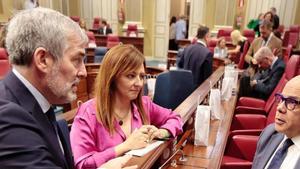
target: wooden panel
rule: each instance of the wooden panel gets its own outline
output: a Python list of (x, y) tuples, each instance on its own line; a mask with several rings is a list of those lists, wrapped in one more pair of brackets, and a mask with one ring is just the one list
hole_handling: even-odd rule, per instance
[[(139, 51), (143, 53), (144, 45), (144, 38), (142, 37), (131, 37), (123, 36), (119, 36), (119, 40), (124, 44), (130, 44), (134, 45), (138, 50), (139, 48)], [(106, 46), (107, 40), (107, 36), (103, 35), (96, 34), (95, 36), (96, 40), (96, 45), (99, 46)]]

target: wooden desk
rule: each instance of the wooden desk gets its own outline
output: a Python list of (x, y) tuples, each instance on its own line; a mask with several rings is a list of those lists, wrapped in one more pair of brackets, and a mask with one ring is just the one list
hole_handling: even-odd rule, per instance
[[(144, 38), (142, 37), (131, 37), (123, 36), (119, 36), (119, 40), (124, 44), (130, 44), (134, 45), (137, 49), (139, 49), (140, 52), (143, 53), (144, 45)], [(96, 45), (99, 46), (106, 46), (107, 38), (107, 36), (98, 34), (96, 34), (95, 37), (96, 41)]]
[[(235, 104), (237, 97), (233, 97), (228, 101), (222, 102), (223, 108), (223, 118), (220, 120), (211, 120), (210, 127), (209, 140), (209, 144), (207, 147), (203, 146), (199, 146), (197, 147), (193, 145), (192, 139), (187, 141), (187, 145), (182, 149), (187, 158), (187, 161), (183, 162), (178, 161), (180, 155), (176, 155), (172, 160), (177, 160), (177, 167), (175, 167), (179, 169), (198, 168), (203, 168), (216, 169), (220, 168), (222, 159), (225, 149), (230, 128), (234, 110), (235, 108)], [(164, 167), (169, 169), (176, 168), (169, 165), (170, 166)], [(194, 132), (192, 132), (192, 136), (189, 138), (193, 138)]]
[(167, 69), (169, 70), (171, 66), (175, 66), (176, 68), (176, 62), (178, 51), (174, 50), (168, 50), (167, 61)]
[(179, 48), (183, 48), (186, 47), (191, 44), (191, 40), (187, 39), (180, 39), (182, 40), (177, 40), (177, 45), (178, 43)]
[[(226, 143), (232, 116), (233, 112), (229, 113), (225, 113), (223, 120), (219, 121), (211, 121), (210, 140), (210, 147), (203, 147), (199, 149), (196, 148), (189, 143), (185, 146), (183, 150), (188, 156), (188, 160), (186, 168), (193, 168), (193, 164), (196, 169), (199, 165), (200, 169), (202, 167), (210, 166), (207, 168), (216, 168), (221, 162)], [(185, 125), (185, 134), (181, 138), (176, 146), (177, 150), (185, 140), (190, 137), (191, 133), (191, 128), (193, 128), (193, 123), (190, 123), (196, 110), (198, 103), (198, 98), (202, 103), (207, 96), (210, 90), (210, 83), (214, 85), (218, 84), (218, 81), (221, 80), (224, 73), (224, 67), (219, 67), (214, 73), (187, 98), (177, 107), (174, 111), (180, 114)], [(162, 156), (162, 162), (166, 160), (168, 156), (174, 152), (172, 144), (175, 144), (171, 140), (163, 144), (156, 149), (150, 152), (146, 155), (142, 157), (133, 157), (127, 164), (127, 166), (133, 165), (137, 165), (141, 169), (147, 169), (154, 165), (154, 162), (159, 159), (159, 156)], [(229, 112), (231, 108), (230, 103), (234, 100), (230, 100), (228, 103), (224, 103), (223, 102), (225, 110)], [(168, 162), (164, 168), (171, 168)], [(174, 160), (179, 157), (175, 155)], [(212, 163), (217, 163), (217, 166), (216, 166)], [(185, 167), (183, 164), (179, 167)], [(199, 157), (198, 154), (203, 155)], [(154, 167), (158, 168), (159, 165)], [(193, 155), (197, 155), (195, 158)], [(228, 111), (227, 109), (227, 105), (228, 104)]]

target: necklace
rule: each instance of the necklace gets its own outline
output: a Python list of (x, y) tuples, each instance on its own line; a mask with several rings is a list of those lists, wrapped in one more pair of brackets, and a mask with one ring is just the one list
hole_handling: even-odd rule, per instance
[(119, 125), (121, 126), (125, 123), (124, 122), (123, 120), (128, 116), (129, 112), (125, 114), (124, 117), (120, 117), (119, 115), (115, 113), (116, 118), (117, 117)]

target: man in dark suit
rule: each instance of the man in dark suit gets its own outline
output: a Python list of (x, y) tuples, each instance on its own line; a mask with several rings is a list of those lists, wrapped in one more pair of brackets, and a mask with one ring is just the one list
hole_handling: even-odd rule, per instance
[(280, 22), (279, 16), (277, 15), (277, 11), (275, 7), (271, 7), (270, 10), (273, 15), (273, 31), (274, 31), (279, 28)]
[(287, 83), (282, 92), (282, 94), (276, 94), (276, 99), (278, 104), (275, 119), (275, 123), (270, 125), (265, 128), (261, 135), (257, 145), (257, 149), (255, 155), (252, 167), (254, 169), (273, 169), (277, 168), (298, 169), (300, 168), (300, 106), (300, 76), (296, 76)]
[(112, 34), (112, 30), (108, 25), (106, 21), (106, 20), (103, 19), (101, 22), (101, 26), (98, 31), (99, 34), (104, 35)]
[(260, 71), (257, 72), (252, 79), (246, 77), (242, 77), (241, 80), (240, 91), (239, 96), (247, 96), (259, 98), (266, 100), (267, 100), (270, 95), (278, 83), (283, 74), (285, 69), (285, 65), (283, 60), (278, 58), (278, 57), (273, 55), (272, 51), (267, 47), (261, 47), (257, 52), (254, 57), (255, 60), (258, 64)]
[(192, 71), (194, 84), (195, 84), (195, 88), (197, 87), (204, 81), (212, 74), (212, 69), (213, 55), (207, 47), (207, 42), (209, 38), (210, 34), (209, 32), (209, 28), (204, 26), (200, 26), (197, 31), (197, 37), (198, 39), (196, 44), (193, 44), (187, 47), (183, 52), (178, 63), (178, 67), (181, 68)]
[[(12, 18), (7, 26), (6, 45), (12, 66), (12, 70), (0, 83), (0, 168), (6, 169), (27, 168), (43, 168), (70, 169), (74, 168), (74, 163), (70, 146), (67, 126), (64, 121), (56, 122), (54, 111), (51, 107), (52, 104), (61, 104), (70, 102), (76, 98), (76, 92), (79, 80), (87, 75), (83, 60), (88, 40), (86, 34), (79, 26), (68, 17), (63, 15), (56, 11), (44, 8), (33, 8), (35, 9), (21, 11)], [(111, 161), (106, 164), (105, 168), (121, 168), (121, 163), (129, 159), (127, 157)]]
[(256, 73), (255, 77), (254, 75), (254, 80), (250, 81), (250, 85), (253, 89), (254, 94), (259, 98), (265, 99), (266, 100), (270, 95), (278, 83), (283, 74), (285, 69), (285, 65), (284, 61), (273, 54), (271, 50), (267, 47), (263, 47), (255, 54), (254, 59), (257, 61), (259, 68), (261, 71)]

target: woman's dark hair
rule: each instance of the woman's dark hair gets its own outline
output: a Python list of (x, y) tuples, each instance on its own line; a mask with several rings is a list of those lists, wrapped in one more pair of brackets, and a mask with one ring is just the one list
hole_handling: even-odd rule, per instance
[(177, 20), (175, 16), (172, 16), (172, 17), (170, 21), (170, 26), (172, 23), (176, 23)]

